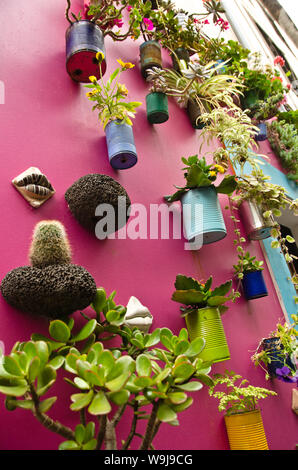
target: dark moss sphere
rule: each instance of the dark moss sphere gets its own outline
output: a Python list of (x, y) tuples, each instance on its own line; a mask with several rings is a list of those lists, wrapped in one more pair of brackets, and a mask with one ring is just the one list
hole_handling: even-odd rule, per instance
[[(107, 175), (97, 174), (88, 174), (75, 181), (65, 194), (65, 198), (71, 212), (77, 221), (86, 229), (94, 234), (97, 223), (101, 220), (106, 220), (106, 212), (101, 215), (96, 215), (96, 210), (100, 204), (108, 204), (112, 209), (110, 213), (114, 210), (113, 223), (105, 226), (106, 235), (116, 232), (126, 224), (129, 217), (129, 210), (131, 203), (130, 199), (125, 189), (116, 181), (111, 177)], [(120, 206), (118, 198), (121, 198)]]
[(45, 267), (43, 269), (27, 266), (17, 268), (9, 272), (2, 281), (1, 286), (1, 293), (8, 304), (21, 311), (33, 314), (54, 318), (64, 317), (89, 306), (93, 301), (96, 295), (96, 284), (92, 276), (83, 267), (71, 264), (65, 265), (53, 265)]

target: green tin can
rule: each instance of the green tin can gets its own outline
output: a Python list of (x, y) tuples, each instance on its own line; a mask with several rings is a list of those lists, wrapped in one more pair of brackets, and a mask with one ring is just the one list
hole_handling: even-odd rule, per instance
[(152, 124), (157, 124), (162, 123), (167, 121), (169, 117), (168, 107), (168, 103), (167, 94), (160, 92), (151, 92), (146, 97), (146, 101), (147, 117), (148, 121)]

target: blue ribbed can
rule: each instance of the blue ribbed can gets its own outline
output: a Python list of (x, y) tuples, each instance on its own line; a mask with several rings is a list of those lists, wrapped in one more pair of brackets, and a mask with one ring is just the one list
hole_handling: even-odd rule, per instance
[(271, 337), (263, 339), (262, 344), (264, 350), (270, 357), (271, 361), (267, 365), (267, 369), (269, 374), (272, 378), (276, 377), (276, 369), (280, 369), (286, 365), (294, 372), (296, 368), (291, 359), (284, 351), (284, 347), (281, 343), (279, 337)]
[(116, 121), (110, 121), (105, 128), (106, 138), (109, 160), (112, 167), (120, 170), (127, 169), (133, 166), (137, 163), (137, 155), (134, 140), (133, 130), (131, 125), (124, 123), (120, 123)]
[[(89, 82), (89, 76), (93, 75), (100, 79), (100, 74), (98, 62), (96, 58), (96, 53), (101, 52), (105, 55), (104, 36), (99, 26), (87, 20), (82, 20), (73, 23), (66, 31), (66, 68), (68, 73), (72, 79), (78, 82), (87, 83)], [(100, 65), (102, 75), (104, 75), (106, 68), (106, 61), (104, 58)]]
[(193, 241), (196, 237), (202, 236), (203, 238), (202, 242), (204, 245), (218, 241), (224, 238), (227, 233), (225, 224), (219, 202), (217, 193), (214, 186), (208, 186), (189, 190), (182, 196), (181, 200), (183, 211), (184, 236), (189, 242)]
[(266, 124), (265, 122), (261, 122), (255, 126), (259, 128), (259, 132), (255, 135), (255, 140), (258, 141), (263, 141), (267, 139), (267, 129)]
[(268, 293), (265, 282), (263, 276), (262, 270), (257, 271), (245, 272), (242, 280), (242, 284), (245, 297), (247, 300), (251, 300), (263, 297), (268, 295)]

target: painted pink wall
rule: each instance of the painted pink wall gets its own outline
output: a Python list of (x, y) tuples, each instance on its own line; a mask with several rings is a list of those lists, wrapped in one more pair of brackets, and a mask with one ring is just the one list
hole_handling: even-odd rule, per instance
[[(108, 65), (107, 76), (115, 67), (117, 58), (136, 63), (136, 67), (122, 76), (132, 99), (144, 102), (134, 122), (134, 132), (139, 161), (133, 168), (122, 172), (114, 172), (108, 162), (104, 133), (91, 109), (83, 87), (72, 82), (65, 70), (65, 32), (67, 25), (64, 15), (64, 3), (59, 0), (48, 2), (31, 2), (19, 0), (16, 2), (3, 2), (1, 18), (1, 80), (5, 86), (5, 104), (0, 106), (0, 122), (1, 144), (0, 148), (1, 252), (1, 279), (12, 269), (28, 263), (27, 254), (33, 227), (39, 220), (56, 218), (65, 224), (74, 252), (73, 260), (90, 271), (99, 286), (104, 286), (108, 292), (117, 291), (117, 301), (125, 305), (131, 295), (138, 297), (144, 305), (148, 306), (154, 316), (154, 327), (167, 326), (176, 333), (185, 325), (179, 314), (179, 305), (170, 300), (176, 274), (181, 273), (201, 279), (213, 274), (215, 285), (231, 278), (231, 268), (236, 258), (233, 246), (233, 227), (224, 208), (227, 202), (225, 195), (220, 197), (228, 233), (226, 239), (193, 252), (184, 250), (184, 240), (114, 240), (100, 241), (90, 235), (72, 218), (64, 199), (65, 190), (78, 178), (86, 174), (96, 172), (111, 175), (125, 187), (133, 203), (158, 204), (163, 203), (162, 196), (171, 192), (174, 184), (182, 183), (180, 157), (197, 153), (199, 132), (193, 130), (184, 111), (179, 109), (173, 101), (169, 103), (170, 118), (167, 123), (151, 127), (146, 120), (145, 99), (147, 87), (140, 74), (138, 60), (140, 42), (113, 43), (107, 39), (106, 46)], [(271, 449), (293, 449), (297, 441), (297, 418), (291, 410), (291, 398), (292, 386), (278, 381), (272, 383), (266, 382), (262, 371), (254, 368), (249, 358), (261, 338), (268, 334), (283, 316), (267, 267), (264, 274), (270, 296), (249, 303), (241, 299), (230, 307), (223, 320), (231, 354), (231, 360), (213, 366), (212, 372), (220, 372), (228, 368), (249, 379), (253, 385), (270, 387), (278, 393), (278, 397), (264, 400), (261, 406), (268, 442)], [(163, 425), (155, 442), (156, 449), (217, 450), (229, 448), (222, 415), (217, 411), (217, 401), (209, 397), (205, 388), (195, 395), (194, 405), (180, 415), (180, 428)], [(43, 428), (26, 410), (7, 412), (1, 395), (0, 408), (0, 449), (56, 449), (62, 439)], [(19, 312), (9, 307), (1, 297), (0, 339), (8, 352), (17, 340), (28, 340), (32, 332), (47, 333), (47, 322)], [(10, 183), (12, 178), (31, 166), (37, 166), (46, 174), (56, 189), (56, 195), (37, 210), (32, 209)], [(61, 382), (54, 387), (63, 398), (52, 409), (51, 416), (70, 426), (77, 424), (69, 410), (70, 386)], [(249, 244), (250, 251), (263, 259), (258, 241)], [(267, 144), (261, 144), (261, 150), (271, 152)], [(126, 429), (122, 424), (121, 435), (126, 436)], [(170, 62), (164, 53), (165, 65)], [(81, 7), (83, 2), (77, 0), (76, 5)]]

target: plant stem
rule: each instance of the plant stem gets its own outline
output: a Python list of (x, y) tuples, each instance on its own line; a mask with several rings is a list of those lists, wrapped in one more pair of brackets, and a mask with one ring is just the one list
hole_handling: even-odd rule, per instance
[(101, 447), (104, 440), (105, 435), (106, 431), (106, 423), (107, 419), (106, 415), (103, 415), (99, 417), (99, 421), (100, 429), (97, 437), (97, 441), (96, 450), (100, 450)]
[(122, 450), (127, 450), (135, 434), (138, 418), (137, 411), (139, 406), (136, 400), (133, 406), (133, 416), (130, 433), (129, 434), (125, 442), (122, 447)]
[(105, 436), (105, 450), (117, 450), (117, 443), (115, 429), (112, 422), (107, 417)]
[(156, 421), (157, 417), (157, 413), (159, 406), (159, 401), (153, 402), (153, 406), (150, 418), (148, 422), (145, 435), (142, 443), (139, 449), (140, 450), (148, 450), (153, 439), (154, 428)]

